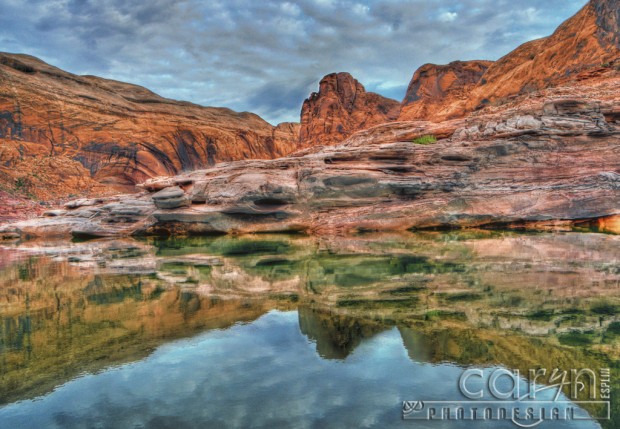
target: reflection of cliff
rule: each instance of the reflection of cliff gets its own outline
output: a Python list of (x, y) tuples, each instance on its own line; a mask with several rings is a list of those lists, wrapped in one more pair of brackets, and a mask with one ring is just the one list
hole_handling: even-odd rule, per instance
[[(301, 306), (298, 310), (300, 331), (316, 344), (317, 353), (324, 359), (346, 359), (363, 342), (383, 331), (397, 327), (408, 355), (413, 362), (434, 364), (451, 363), (466, 366), (488, 366), (501, 365), (507, 368), (517, 369), (526, 377), (530, 369), (546, 368), (550, 371), (537, 382), (544, 384), (555, 384), (550, 378), (555, 367), (568, 371), (574, 368), (604, 368), (612, 366), (615, 357), (603, 354), (595, 354), (587, 347), (568, 347), (556, 344), (553, 337), (532, 337), (517, 331), (506, 331), (502, 329), (484, 328), (474, 327), (470, 322), (454, 320), (427, 320), (423, 321), (379, 319), (370, 315), (363, 309), (352, 310), (348, 308), (346, 312), (339, 308), (320, 309)], [(588, 395), (585, 391), (578, 397), (582, 400), (588, 400)], [(620, 408), (620, 401), (614, 401), (611, 407)], [(386, 314), (395, 315), (394, 309), (386, 309)], [(620, 390), (617, 382), (613, 387), (614, 391)], [(563, 392), (568, 395), (570, 387), (566, 387)]]
[(286, 302), (277, 303), (261, 300), (219, 299), (176, 288), (169, 289), (164, 282), (151, 275), (85, 275), (79, 270), (65, 264), (51, 264), (43, 260), (29, 260), (1, 273), (0, 288), (0, 403), (47, 392), (59, 383), (84, 372), (98, 371), (109, 366), (144, 358), (156, 347), (169, 340), (193, 335), (203, 330), (228, 327), (235, 323), (254, 320), (271, 308), (286, 308)]
[[(229, 298), (255, 298), (257, 294), (306, 300), (352, 312), (363, 309), (377, 316), (430, 318), (467, 320), (480, 325), (523, 330), (534, 334), (569, 333), (576, 329), (595, 329), (609, 326), (620, 307), (620, 274), (615, 267), (620, 255), (620, 237), (600, 234), (538, 234), (530, 235), (481, 231), (455, 233), (393, 234), (365, 234), (360, 236), (322, 239), (294, 236), (259, 236), (177, 239), (142, 242), (130, 240), (93, 241), (66, 246), (38, 247), (36, 242), (21, 244), (24, 254), (45, 253), (68, 262), (63, 271), (71, 268), (101, 275), (143, 274), (144, 282), (164, 289), (176, 287), (205, 296), (213, 295)], [(20, 275), (44, 276), (47, 265), (23, 262)], [(10, 270), (0, 274), (17, 282), (18, 272)]]
[[(555, 383), (551, 378), (553, 368), (569, 371), (574, 368), (605, 368), (613, 365), (614, 357), (601, 354), (594, 354), (586, 347), (573, 348), (560, 345), (553, 341), (553, 337), (532, 337), (517, 331), (509, 331), (487, 328), (476, 328), (467, 322), (451, 320), (432, 320), (420, 321), (377, 319), (362, 309), (344, 314), (342, 310), (335, 308), (321, 310), (308, 307), (300, 307), (298, 311), (300, 332), (315, 343), (318, 355), (325, 359), (346, 359), (363, 342), (388, 329), (397, 328), (409, 357), (414, 362), (425, 364), (452, 363), (465, 366), (494, 366), (499, 365), (512, 369), (518, 369), (522, 375), (527, 377), (529, 369), (548, 368), (548, 373), (538, 379), (538, 383), (550, 385)], [(578, 396), (582, 400), (588, 400), (588, 392), (584, 391)], [(615, 409), (620, 408), (620, 401), (614, 400), (611, 405)], [(613, 427), (616, 422), (612, 420), (602, 427)], [(620, 387), (616, 381), (613, 387), (614, 392), (620, 391)], [(585, 407), (591, 411), (597, 409), (595, 405)], [(564, 390), (565, 395), (571, 393), (568, 385)]]
[[(615, 263), (620, 257), (620, 237), (600, 234), (538, 234), (530, 235), (481, 231), (455, 233), (393, 234), (365, 234), (361, 236), (319, 240), (311, 237), (262, 235), (258, 236), (158, 240), (143, 242), (128, 240), (95, 241), (43, 247), (28, 242), (7, 253), (15, 255), (24, 249), (24, 255), (42, 253), (67, 261), (62, 270), (81, 270), (101, 276), (142, 274), (148, 283), (163, 288), (179, 287), (186, 291), (231, 298), (254, 297), (258, 294), (290, 296), (348, 309), (364, 308), (379, 314), (385, 309), (430, 318), (446, 316), (499, 327), (523, 329), (535, 333), (545, 333), (552, 329), (566, 329), (585, 322), (599, 324), (598, 315), (614, 315), (618, 308), (620, 276)], [(0, 272), (8, 280), (17, 281), (20, 276), (45, 276), (48, 265), (23, 262), (19, 272), (12, 270)]]
[[(529, 369), (545, 368), (548, 372), (536, 381), (541, 384), (551, 385), (558, 382), (551, 379), (553, 369), (557, 368), (562, 371), (587, 368), (597, 371), (601, 368), (612, 368), (613, 378), (618, 376), (618, 368), (613, 369), (617, 358), (595, 353), (587, 347), (571, 348), (559, 345), (553, 341), (553, 337), (532, 337), (519, 332), (493, 329), (473, 329), (467, 324), (457, 326), (452, 323), (439, 323), (433, 324), (402, 325), (398, 326), (405, 347), (411, 360), (422, 363), (454, 363), (466, 366), (481, 366), (501, 365), (507, 368), (519, 370), (521, 375), (527, 378)], [(620, 401), (612, 392), (612, 416), (618, 416), (614, 410), (620, 410)], [(617, 420), (603, 422), (603, 427), (616, 428)], [(579, 393), (580, 400), (588, 401), (589, 397), (587, 389)], [(620, 383), (614, 378), (612, 391), (620, 393)], [(595, 410), (598, 405), (585, 405), (588, 410)], [(566, 385), (563, 392), (568, 395), (571, 389)]]
[(326, 359), (345, 359), (364, 341), (386, 329), (398, 328), (411, 360), (422, 362), (454, 362), (465, 365), (499, 363), (514, 367), (559, 363), (601, 365), (606, 358), (620, 358), (619, 279), (620, 237), (595, 234), (550, 234), (528, 235), (469, 231), (445, 234), (365, 235), (322, 240), (291, 236), (263, 236), (178, 239), (159, 241), (93, 241), (81, 243), (24, 243), (3, 253), (14, 258), (0, 269), (0, 402), (44, 392), (83, 371), (96, 371), (113, 364), (140, 359), (166, 340), (189, 336), (206, 329), (225, 328), (235, 323), (253, 320), (268, 310), (299, 308), (300, 331), (316, 344), (317, 354)]
[(404, 345), (407, 350), (408, 355), (411, 360), (417, 362), (429, 362), (433, 360), (431, 347), (430, 346), (431, 339), (429, 338), (421, 332), (417, 330), (405, 327), (399, 327), (399, 331)]
[(560, 362), (564, 368), (604, 367), (611, 362), (603, 355), (593, 354), (583, 347), (574, 349), (559, 345), (542, 337), (531, 337), (516, 331), (506, 331), (489, 328), (476, 328), (466, 322), (431, 320), (415, 322), (404, 320), (377, 319), (362, 312), (344, 314), (337, 309), (317, 309), (306, 307), (298, 307), (300, 332), (316, 343), (317, 354), (326, 359), (345, 359), (364, 341), (386, 330), (397, 327), (408, 355), (412, 361), (422, 363), (455, 363), (465, 365), (488, 365), (501, 364), (511, 368), (520, 369), (526, 375), (529, 368), (556, 368)]
[(385, 324), (379, 321), (359, 319), (335, 314), (306, 307), (300, 307), (298, 310), (300, 331), (316, 344), (317, 351), (320, 356), (327, 359), (344, 359), (364, 340), (388, 328)]

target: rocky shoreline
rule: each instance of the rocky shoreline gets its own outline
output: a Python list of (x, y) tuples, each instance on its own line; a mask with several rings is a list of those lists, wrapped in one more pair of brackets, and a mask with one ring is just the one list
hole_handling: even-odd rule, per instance
[(405, 142), (400, 138), (409, 129), (410, 135), (426, 135), (442, 125), (426, 127), (415, 122), (401, 123), (401, 133), (390, 138), (378, 128), (378, 135), (369, 130), (356, 134), (339, 145), (320, 148), (277, 159), (232, 162), (174, 176), (151, 179), (138, 186), (145, 190), (137, 194), (71, 201), (61, 209), (49, 210), (41, 217), (1, 226), (0, 233), (4, 238), (62, 236), (96, 237), (140, 235), (231, 234), (281, 232), (323, 235), (375, 231), (481, 227), (524, 228), (573, 228), (577, 226), (595, 226), (610, 232), (618, 232), (620, 213), (620, 130), (615, 121), (606, 121), (605, 112), (618, 110), (615, 105), (602, 108), (599, 102), (569, 99), (559, 99), (545, 103), (539, 110), (455, 121), (448, 124), (453, 130), (449, 137), (430, 144), (417, 144), (415, 138)]
[[(346, 233), (355, 231), (479, 227), (572, 228), (581, 224), (617, 232), (619, 207), (618, 178), (620, 173), (617, 138), (620, 121), (620, 0), (591, 0), (549, 36), (527, 42), (495, 61), (480, 60), (454, 61), (446, 65), (424, 64), (413, 75), (401, 102), (373, 92), (347, 72), (328, 73), (302, 105), (299, 123), (270, 124), (254, 114), (166, 99), (143, 87), (98, 77), (74, 75), (26, 54), (0, 53), (0, 224), (36, 215), (53, 205), (73, 199), (64, 208), (49, 210), (46, 217), (2, 226), (2, 235), (15, 237), (57, 235), (112, 236), (153, 234), (202, 234), (264, 232)], [(131, 195), (115, 195), (135, 191), (138, 183), (145, 192)]]

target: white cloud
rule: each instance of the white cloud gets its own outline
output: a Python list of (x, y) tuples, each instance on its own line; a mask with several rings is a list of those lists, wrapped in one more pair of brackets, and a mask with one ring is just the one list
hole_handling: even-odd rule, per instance
[(300, 8), (296, 4), (288, 2), (286, 2), (281, 5), (281, 10), (286, 14), (293, 16), (299, 16), (301, 12)]
[(522, 11), (521, 14), (527, 22), (534, 22), (538, 20), (540, 15), (539, 11), (535, 8), (533, 7), (529, 7)]
[(449, 23), (455, 21), (458, 16), (458, 13), (454, 12), (444, 12), (440, 14), (438, 18), (440, 22), (447, 23)]
[(353, 12), (359, 15), (366, 15), (369, 11), (370, 10), (369, 6), (358, 3), (353, 6)]

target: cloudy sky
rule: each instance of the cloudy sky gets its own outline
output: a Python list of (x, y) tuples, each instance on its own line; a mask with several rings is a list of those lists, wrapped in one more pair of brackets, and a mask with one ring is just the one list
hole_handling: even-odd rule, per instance
[(459, 59), (497, 59), (523, 42), (550, 34), (558, 25), (585, 4), (586, 0), (344, 0), (274, 1), (270, 0), (0, 0), (0, 51), (28, 53), (75, 74), (91, 74), (142, 85), (166, 97), (191, 101), (204, 105), (229, 107), (236, 110), (256, 112), (272, 123), (299, 120), (300, 106), (309, 93), (317, 89), (320, 78), (331, 72), (348, 71), (370, 90), (401, 100), (415, 68), (425, 63), (445, 63)]

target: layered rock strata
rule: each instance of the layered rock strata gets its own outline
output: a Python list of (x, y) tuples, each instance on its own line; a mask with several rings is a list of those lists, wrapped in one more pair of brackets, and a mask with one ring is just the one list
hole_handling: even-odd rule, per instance
[(8, 225), (1, 229), (4, 236), (75, 235), (95, 236), (137, 234), (292, 232), (328, 234), (375, 230), (398, 230), (428, 228), (491, 226), (545, 227), (551, 225), (569, 227), (596, 224), (602, 219), (613, 228), (615, 216), (620, 215), (620, 130), (615, 123), (607, 122), (598, 103), (563, 99), (547, 102), (540, 110), (506, 117), (479, 117), (476, 122), (463, 123), (451, 136), (427, 145), (388, 139), (379, 144), (372, 134), (362, 133), (339, 145), (279, 159), (224, 163), (210, 169), (146, 181), (142, 186), (145, 193), (72, 203), (63, 210), (49, 213), (50, 217)]
[(415, 72), (407, 90), (399, 120), (428, 119), (438, 122), (463, 116), (469, 112), (503, 104), (518, 96), (527, 95), (547, 88), (570, 85), (584, 80), (588, 80), (617, 69), (620, 65), (620, 0), (592, 0), (575, 15), (563, 23), (552, 35), (525, 43), (495, 62), (470, 61), (466, 62), (457, 61), (444, 66), (429, 64), (423, 66)]
[[(36, 197), (46, 200), (71, 194), (102, 193), (111, 189), (127, 189), (149, 178), (207, 167), (218, 162), (245, 159), (269, 159), (282, 156), (298, 149), (299, 124), (284, 123), (274, 127), (255, 114), (245, 112), (239, 113), (225, 108), (205, 107), (164, 98), (142, 87), (92, 76), (79, 76), (66, 72), (28, 55), (0, 53), (0, 183), (8, 187), (15, 181), (17, 193), (24, 189)], [(57, 167), (48, 167), (47, 162), (32, 168), (42, 160), (49, 160)], [(75, 180), (66, 180), (67, 175), (76, 175)], [(49, 176), (40, 181), (42, 172)], [(91, 189), (97, 185), (103, 189)]]

